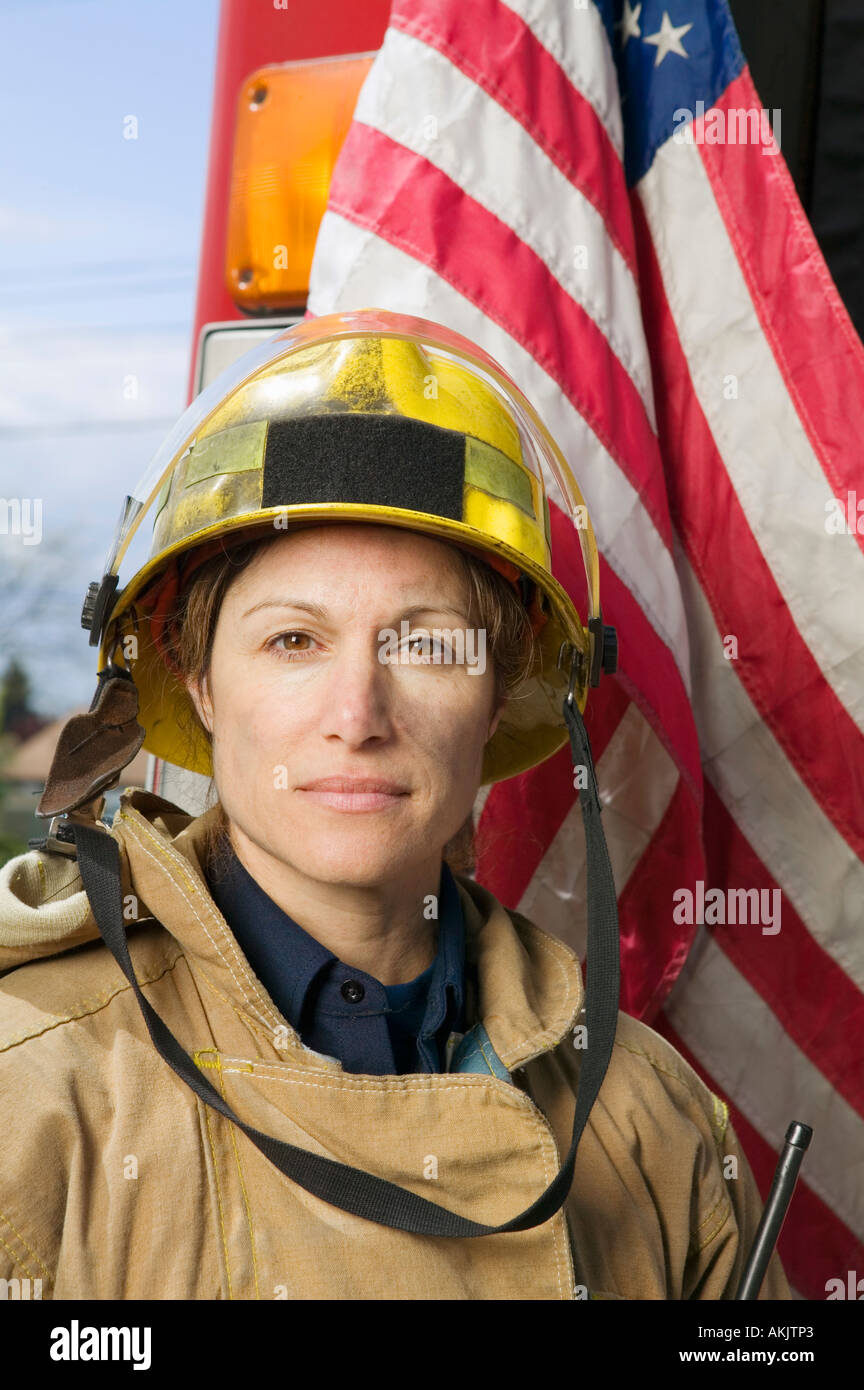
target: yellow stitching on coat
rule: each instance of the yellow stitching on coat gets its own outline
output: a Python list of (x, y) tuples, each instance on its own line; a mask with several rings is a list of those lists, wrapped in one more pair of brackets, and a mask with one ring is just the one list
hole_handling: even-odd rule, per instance
[(497, 1075), (490, 1060), (490, 1054), (497, 1057), (490, 1043), (484, 1043), (481, 1039), (479, 1042), (479, 1050), (491, 1075)]
[(615, 1045), (623, 1048), (632, 1054), (642, 1056), (658, 1071), (676, 1080), (685, 1087), (693, 1098), (701, 1108), (703, 1104), (702, 1098), (692, 1086), (688, 1078), (677, 1071), (671, 1071), (645, 1050), (616, 1039)]
[[(242, 1172), (242, 1168), (236, 1142), (234, 1122), (229, 1122), (229, 1130), (238, 1170), (238, 1174), (249, 1226), (256, 1297), (260, 1299), (253, 1227), (250, 1209)], [(216, 1070), (219, 1074), (222, 1097), (227, 1101), (222, 1075), (221, 1055), (216, 1048), (197, 1049), (192, 1055), (197, 1066)], [(217, 1182), (217, 1202), (219, 1199), (218, 1180)], [(224, 1228), (223, 1229), (223, 1246), (225, 1245)], [(230, 1271), (228, 1271), (229, 1286), (230, 1288)], [(227, 1246), (226, 1248), (226, 1271), (227, 1269)], [(214, 1060), (204, 1060), (207, 1056)], [(221, 1202), (220, 1204), (220, 1224), (221, 1222)], [(214, 1168), (216, 1162), (214, 1152)]]
[[(255, 1073), (263, 1079), (291, 1084), (328, 1089), (322, 1083), (303, 1080), (296, 1078), (271, 1075), (267, 1074), (256, 1064)], [(537, 1111), (537, 1124), (544, 1139), (551, 1141), (557, 1153), (557, 1146), (553, 1131), (537, 1108), (524, 1093), (518, 1092), (531, 1106), (531, 1112)], [(559, 1290), (563, 1299), (563, 1287), (561, 1279), (561, 1249), (562, 1233), (559, 1221), (553, 1241)], [(484, 1084), (498, 1079), (480, 1074), (452, 1074), (455, 1082), (466, 1083), (477, 1082)], [(544, 1173), (544, 1183), (548, 1188), (550, 1179), (549, 1174), (547, 1145), (543, 1144), (541, 1149)], [(414, 1086), (403, 1087), (405, 1092), (422, 1092), (429, 1093), (430, 1087)], [(222, 1057), (220, 1071), (225, 1072), (236, 1072), (239, 1068), (226, 1065), (227, 1058)], [(501, 1099), (513, 1104), (515, 1098), (499, 1092)], [(356, 1089), (370, 1090), (375, 1088), (362, 1085)], [(514, 1108), (526, 1109), (527, 1107), (516, 1102)], [(465, 1089), (465, 1085), (458, 1085), (455, 1089)], [(440, 1089), (454, 1089), (452, 1085)], [(556, 1217), (562, 1216), (560, 1209)], [(434, 1075), (448, 1075), (443, 1073)], [(532, 1112), (531, 1119), (535, 1118)]]
[[(450, 1090), (466, 1090), (474, 1085), (485, 1086), (496, 1082), (496, 1094), (515, 1109), (532, 1112), (537, 1108), (526, 1094), (511, 1085), (506, 1091), (501, 1091), (499, 1078), (490, 1075), (461, 1073), (431, 1073), (429, 1079), (448, 1076), (448, 1084), (436, 1086), (396, 1086), (389, 1082), (380, 1087), (374, 1084), (379, 1078), (371, 1076), (366, 1081), (358, 1077), (356, 1086), (351, 1081), (352, 1073), (333, 1073), (331, 1078), (322, 1073), (322, 1081), (303, 1080), (298, 1077), (274, 1075), (264, 1070), (267, 1066), (288, 1065), (275, 1063), (254, 1063), (251, 1068), (254, 1075), (264, 1080), (270, 1080), (300, 1086), (309, 1086), (322, 1089), (331, 1089), (335, 1086), (366, 1092), (391, 1091), (395, 1094), (423, 1093), (427, 1095)], [(226, 1065), (232, 1060), (222, 1057), (222, 1071), (242, 1074), (248, 1071), (250, 1064), (244, 1061), (241, 1065)]]
[[(121, 810), (119, 813), (120, 819), (128, 821), (131, 826), (140, 829), (142, 825), (147, 828), (145, 832), (161, 850), (165, 848), (164, 842), (152, 832), (152, 829), (146, 821), (141, 822)], [(184, 860), (182, 864), (177, 864), (179, 875), (185, 878), (188, 887), (194, 892), (196, 888), (194, 881), (189, 875), (189, 860)]]
[[(555, 1214), (553, 1233), (553, 1247), (556, 1259), (556, 1270), (560, 1298), (565, 1300), (564, 1287), (562, 1281), (562, 1248), (564, 1252), (566, 1268), (571, 1269), (570, 1244), (566, 1213), (563, 1205)], [(549, 1140), (555, 1157), (557, 1167), (560, 1168), (560, 1155), (554, 1131), (546, 1116), (535, 1106), (541, 1130), (545, 1138)], [(548, 1144), (542, 1143), (541, 1147), (544, 1177), (544, 1191), (550, 1186), (550, 1175), (547, 1157)], [(575, 1284), (575, 1266), (572, 1271)]]
[(0, 1220), (9, 1227), (30, 1255), (31, 1254), (49, 1281), (52, 1277), (47, 1267), (38, 1254), (28, 1243), (21, 1234), (15, 1227), (7, 1215), (0, 1209)]
[[(221, 1055), (216, 1048), (204, 1048), (196, 1051), (193, 1055), (196, 1065), (202, 1068), (213, 1069), (220, 1073), (223, 1069), (221, 1062)], [(252, 1072), (253, 1070), (253, 1063), (245, 1063), (237, 1066), (234, 1070)], [(216, 1060), (210, 1061), (201, 1060), (207, 1054), (212, 1054)]]
[(210, 1107), (202, 1102), (209, 1143), (213, 1161), (220, 1229), (225, 1260), (225, 1264), (229, 1295), (229, 1301), (233, 1301), (233, 1295), (230, 1271), (230, 1265), (225, 1232), (224, 1220), (218, 1171), (218, 1162), (210, 1122)]
[[(553, 1230), (553, 1249), (555, 1253), (557, 1278), (560, 1298), (564, 1300), (564, 1287), (562, 1281), (562, 1261), (561, 1254), (563, 1246), (569, 1264), (569, 1235), (567, 1231), (567, 1218), (562, 1206), (555, 1214)], [(560, 1157), (554, 1132), (546, 1117), (541, 1115), (541, 1128), (545, 1138), (551, 1142), (552, 1150), (556, 1156), (556, 1162), (560, 1168)], [(548, 1145), (544, 1143), (541, 1146), (544, 1181), (544, 1191), (550, 1186), (550, 1176), (548, 1158)], [(564, 1226), (562, 1239), (562, 1220)], [(575, 1284), (575, 1268), (573, 1271)]]
[[(700, 1109), (703, 1107), (703, 1100), (698, 1091), (693, 1088), (688, 1078), (663, 1066), (653, 1057), (645, 1051), (616, 1039), (616, 1045), (621, 1047), (633, 1054), (644, 1056), (656, 1070), (676, 1080), (685, 1087)], [(709, 1090), (712, 1100), (712, 1120), (714, 1125), (718, 1125), (717, 1110), (719, 1106), (722, 1116), (722, 1125), (719, 1136), (712, 1134), (715, 1143), (719, 1149), (725, 1137), (729, 1121), (729, 1115), (728, 1106), (714, 1092)]]
[[(172, 885), (176, 887), (201, 926), (241, 993), (245, 995), (251, 991), (253, 996), (258, 994), (254, 979), (245, 968), (242, 960), (239, 956), (236, 943), (229, 932), (223, 932), (237, 960), (240, 971), (248, 977), (246, 987), (235, 973), (234, 969), (210, 931), (206, 923), (197, 911), (194, 904), (183, 892), (181, 884), (172, 879)], [(182, 856), (169, 854), (169, 847), (150, 833), (148, 828), (148, 837), (152, 839), (158, 850), (164, 857), (178, 862), (182, 860)], [(135, 836), (142, 851), (158, 865), (158, 860), (141, 840), (139, 836)], [(130, 821), (130, 829), (134, 836), (137, 825), (127, 816), (123, 816)], [(203, 898), (196, 886), (192, 885), (194, 892)], [(278, 1017), (272, 1012), (272, 1017), (278, 1027)], [(265, 1013), (271, 1012), (264, 999)], [(186, 863), (188, 869), (188, 861), (181, 861)], [(165, 865), (159, 865), (163, 870)]]
[[(698, 1253), (713, 1241), (726, 1224), (732, 1211), (731, 1204), (727, 1202), (727, 1207), (722, 1220), (712, 1232), (701, 1242), (694, 1247), (694, 1252)], [(720, 1203), (718, 1202), (712, 1210), (712, 1214)]]
[[(214, 984), (207, 974), (205, 969), (199, 965), (198, 973), (211, 990), (257, 1035), (267, 1040), (269, 1044), (273, 1046), (273, 1033), (272, 1029), (265, 1028), (261, 1020), (255, 1018), (237, 1005), (234, 1001)], [(290, 1032), (297, 1031), (288, 1025)], [(192, 975), (193, 983), (197, 982)]]
[(0, 1236), (0, 1244), (8, 1253), (14, 1265), (23, 1270), (28, 1279), (36, 1278), (26, 1264), (17, 1257), (9, 1245)]
[[(138, 829), (148, 837), (162, 856), (175, 864), (189, 886), (194, 896), (198, 897), (209, 907), (213, 906), (194, 879), (189, 877), (190, 862), (173, 850), (171, 846), (154, 834), (148, 822), (142, 819), (139, 826), (138, 821), (124, 815), (124, 819), (130, 820), (130, 829)], [(254, 980), (249, 973), (239, 952), (236, 941), (230, 931), (221, 930), (225, 943), (235, 956), (237, 965), (242, 974), (246, 975), (254, 987)], [(233, 973), (232, 968), (209, 931), (205, 922), (195, 913), (196, 917), (222, 960), (233, 976), (238, 987), (242, 989), (241, 983)], [(180, 892), (191, 909), (195, 912), (193, 905), (185, 895)], [(140, 846), (144, 852), (153, 856), (139, 839)], [(172, 879), (175, 887), (181, 887)]]
[[(685, 1087), (697, 1103), (701, 1105), (701, 1098), (689, 1083), (687, 1078), (662, 1066), (658, 1061), (644, 1050), (616, 1040), (616, 1045), (623, 1048), (632, 1054), (643, 1056), (660, 1072), (676, 1080)], [(711, 1218), (716, 1210), (724, 1201), (728, 1203), (727, 1195), (723, 1193), (697, 1228), (691, 1234), (692, 1239)], [(731, 1207), (730, 1205), (723, 1220), (714, 1232), (710, 1235), (696, 1249), (700, 1250), (712, 1240), (723, 1226), (728, 1218)], [(728, 1122), (728, 1109), (721, 1100), (720, 1104), (723, 1108)], [(714, 1093), (710, 1092), (714, 1101), (718, 1100)]]
[(721, 1193), (714, 1205), (709, 1211), (705, 1218), (701, 1221), (695, 1229), (691, 1230), (691, 1237), (695, 1237), (702, 1228), (709, 1222), (719, 1206), (729, 1199), (725, 1193)]
[[(260, 1299), (260, 1293), (253, 1221), (246, 1188), (243, 1177), (242, 1165), (235, 1135), (236, 1126), (230, 1122), (229, 1128), (238, 1171), (238, 1175), (244, 1202), (249, 1230), (253, 1269), (253, 1274), (256, 1299)], [(227, 1102), (221, 1065), (220, 1069), (220, 1088), (223, 1099)]]
[(187, 956), (181, 952), (181, 957), (186, 964), (190, 980), (197, 993), (203, 1009), (203, 1000), (200, 1000), (200, 991), (198, 987), (198, 975), (217, 996), (222, 1001), (257, 1035), (265, 1039), (272, 1044), (272, 1030), (265, 1027), (261, 1020), (255, 1018), (236, 1005), (234, 1001), (212, 982), (203, 967), (197, 964), (197, 973), (192, 972)]
[[(134, 833), (139, 830), (151, 840), (158, 853), (178, 870), (178, 877), (184, 879), (193, 895), (207, 901), (196, 882), (189, 875), (189, 861), (172, 850), (170, 846), (153, 833), (148, 823), (143, 821), (140, 826), (136, 821), (120, 812), (123, 818), (130, 821), (130, 830)], [(234, 978), (237, 985), (242, 989), (241, 982), (233, 974), (233, 970), (205, 923), (198, 914), (189, 898), (183, 893), (181, 884), (172, 877), (172, 886), (177, 887), (187, 904), (192, 910), (218, 954)], [(238, 966), (243, 973), (244, 966), (238, 952), (236, 943), (231, 934), (223, 931), (222, 934), (237, 960)], [(153, 854), (141, 840), (136, 834), (141, 850), (158, 864)]]
[[(565, 1250), (569, 1259), (569, 1236), (567, 1232), (567, 1219), (562, 1206), (555, 1214), (552, 1234), (556, 1265), (556, 1271), (560, 1298), (564, 1299), (562, 1279), (562, 1263), (561, 1256), (562, 1240), (561, 1219), (564, 1223)], [(548, 1140), (556, 1157), (556, 1162), (560, 1168), (560, 1157), (554, 1133), (548, 1119), (533, 1105), (543, 1139)], [(550, 1186), (550, 1177), (548, 1157), (549, 1144), (541, 1142), (541, 1150), (543, 1169), (544, 1191)]]
[[(100, 1012), (122, 993), (131, 990), (131, 984), (125, 982), (110, 993), (101, 990), (98, 995), (92, 996), (94, 1007), (84, 1009), (80, 1012), (55, 1017), (48, 1020), (43, 1027), (35, 1031), (30, 1030), (14, 1035), (0, 1043), (0, 1053), (25, 1043), (59, 1027), (85, 1017), (91, 1017)], [(162, 968), (158, 974), (139, 980), (139, 986), (145, 986), (156, 982), (175, 967), (178, 960), (183, 959), (181, 950), (174, 959)], [(79, 1005), (89, 1003), (89, 999), (79, 1001)]]
[[(519, 1050), (527, 1046), (538, 1046), (547, 1040), (555, 1044), (562, 1041), (561, 1031), (570, 1021), (573, 1015), (573, 1004), (567, 1006), (566, 1013), (563, 1008), (557, 1022), (543, 1030), (535, 1037), (524, 1038), (510, 1049), (514, 1058), (518, 1058)], [(570, 981), (570, 973), (547, 934), (519, 914), (521, 920), (529, 928), (537, 946), (546, 954), (551, 956), (564, 979), (568, 998), (573, 998), (569, 987)], [(509, 911), (507, 912), (518, 938), (519, 930)], [(577, 1000), (581, 998), (584, 991), (584, 986), (582, 991), (574, 992)]]
[[(11, 1245), (10, 1245), (0, 1237), (0, 1241), (13, 1259), (25, 1272), (29, 1278), (36, 1277), (31, 1270), (25, 1263), (20, 1254), (16, 1254)], [(17, 1235), (20, 1242), (30, 1254), (34, 1253), (17, 1233), (11, 1223), (7, 1223), (12, 1231)], [(42, 1267), (46, 1274), (48, 1273), (43, 1264)]]
[(714, 1107), (715, 1123), (719, 1131), (718, 1140), (719, 1144), (725, 1137), (729, 1121), (729, 1114), (728, 1105), (719, 1097), (715, 1093), (711, 1092)]

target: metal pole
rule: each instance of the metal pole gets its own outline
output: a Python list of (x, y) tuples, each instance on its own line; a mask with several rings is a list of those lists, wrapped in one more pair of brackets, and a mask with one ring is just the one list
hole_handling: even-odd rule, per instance
[(756, 1300), (792, 1197), (803, 1157), (812, 1137), (812, 1128), (800, 1122), (792, 1122), (787, 1129), (784, 1145), (774, 1175), (771, 1187), (736, 1296), (736, 1300)]

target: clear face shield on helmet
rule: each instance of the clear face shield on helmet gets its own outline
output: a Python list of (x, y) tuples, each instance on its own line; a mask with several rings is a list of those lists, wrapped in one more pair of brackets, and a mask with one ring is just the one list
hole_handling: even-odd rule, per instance
[[(81, 619), (99, 648), (99, 684), (90, 713), (80, 718), (108, 726), (79, 740), (81, 764), (39, 804), (43, 816), (82, 804), (84, 793), (107, 787), (140, 747), (174, 766), (212, 777), (210, 745), (187, 720), (189, 693), (166, 657), (163, 618), (194, 565), (227, 544), (265, 535), (286, 516), (292, 525), (354, 520), (406, 527), (479, 555), (514, 586), (529, 616), (533, 637), (530, 671), (515, 700), (509, 700), (484, 751), (482, 785), (526, 771), (560, 750), (567, 737), (562, 701), (582, 711), (603, 670), (615, 670), (614, 631), (601, 623), (597, 546), (584, 498), (558, 445), (514, 380), (480, 347), (443, 325), (381, 309), (363, 309), (302, 321), (248, 352), (208, 386), (181, 416), (124, 503), (101, 581), (90, 585)], [(574, 567), (556, 517), (556, 533), (572, 589), (584, 578), (584, 621), (574, 600), (552, 573), (550, 494), (577, 534), (580, 563)], [(150, 550), (120, 590), (120, 569), (146, 517), (153, 515)], [(103, 692), (109, 688), (125, 715), (101, 713)]]
[[(450, 362), (472, 374), (492, 392), (516, 423), (523, 465), (533, 475), (547, 510), (550, 493), (572, 524), (578, 540), (585, 577), (586, 630), (590, 635), (590, 683), (596, 684), (603, 661), (603, 636), (600, 624), (599, 569), (596, 542), (584, 498), (563, 453), (533, 407), (515, 383), (482, 348), (444, 326), (411, 316), (367, 309), (329, 315), (295, 325), (243, 355), (204, 389), (177, 421), (132, 491), (124, 498), (115, 533), (106, 557), (102, 581), (91, 585), (81, 622), (91, 630), (90, 645), (98, 645), (115, 602), (120, 568), (132, 542), (183, 457), (226, 403), (291, 358), (323, 340), (370, 338), (415, 339), (440, 362)], [(286, 415), (284, 380), (267, 375), (262, 380), (280, 381), (280, 413)], [(308, 409), (308, 382), (298, 409)], [(134, 589), (140, 590), (145, 573), (134, 576)], [(328, 384), (322, 380), (322, 394)]]

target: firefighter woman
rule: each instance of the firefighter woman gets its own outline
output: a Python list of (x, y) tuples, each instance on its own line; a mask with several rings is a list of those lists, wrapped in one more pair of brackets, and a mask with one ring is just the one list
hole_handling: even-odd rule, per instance
[[(591, 686), (615, 666), (614, 633), (601, 622), (596, 548), (582, 498), (560, 450), (516, 384), (480, 348), (438, 324), (370, 308), (301, 323), (246, 356), (192, 402), (124, 508), (102, 580), (90, 587), (83, 617), (101, 659), (92, 708), (64, 728), (38, 812), (52, 821), (43, 845), (8, 863), (0, 879), (0, 1277), (41, 1280), (43, 1299), (733, 1299), (761, 1212), (760, 1196), (723, 1104), (664, 1039), (619, 1010), (616, 899), (582, 714)], [(500, 902), (472, 878), (472, 812), (479, 790), (548, 759), (568, 741), (585, 832), (588, 879), (587, 982), (572, 948)], [(149, 791), (127, 787), (109, 828), (103, 799), (141, 745), (170, 764), (211, 778), (207, 808), (196, 817)], [(585, 619), (551, 572), (548, 478), (586, 563)], [(149, 555), (121, 590), (118, 568), (145, 516), (153, 521)], [(775, 1254), (760, 1297), (791, 1296)]]

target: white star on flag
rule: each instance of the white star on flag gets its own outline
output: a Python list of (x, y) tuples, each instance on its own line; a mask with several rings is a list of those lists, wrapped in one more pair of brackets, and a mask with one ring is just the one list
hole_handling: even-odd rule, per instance
[(624, 9), (621, 20), (614, 27), (621, 29), (622, 49), (626, 46), (629, 37), (641, 38), (641, 31), (639, 27), (639, 19), (642, 8), (642, 2), (631, 8), (629, 0), (624, 0)]
[(664, 11), (662, 16), (661, 27), (655, 34), (645, 37), (645, 42), (654, 44), (658, 47), (654, 65), (656, 69), (668, 53), (673, 52), (685, 58), (689, 56), (680, 41), (693, 25), (689, 23), (676, 28), (671, 23), (668, 12)]

